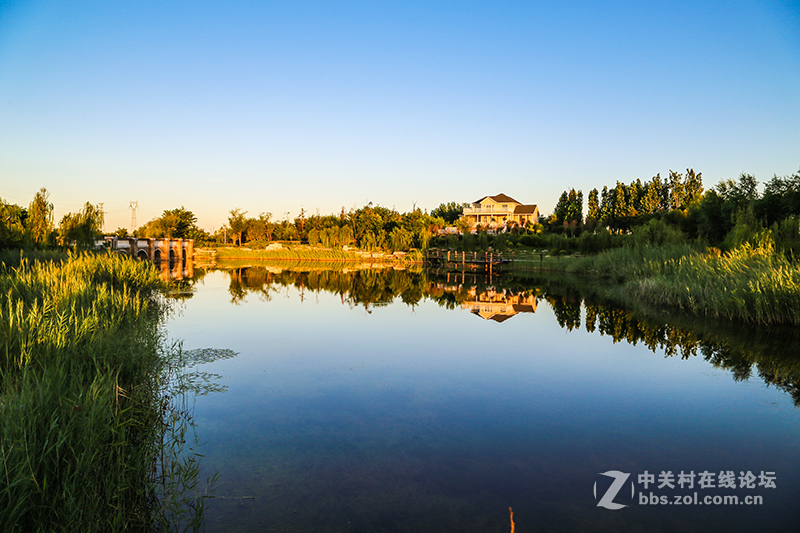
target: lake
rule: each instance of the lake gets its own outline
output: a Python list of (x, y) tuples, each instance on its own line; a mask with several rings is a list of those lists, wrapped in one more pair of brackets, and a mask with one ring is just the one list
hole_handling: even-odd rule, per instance
[(683, 316), (626, 310), (602, 300), (578, 280), (562, 277), (436, 275), (420, 270), (330, 268), (324, 271), (289, 264), (195, 271), (195, 280), (174, 296), (175, 310), (166, 327), (170, 338), (183, 341), (195, 387), (194, 412), (204, 475), (220, 474), (213, 498), (206, 500), (206, 531), (478, 532), (575, 531), (795, 531), (800, 529), (800, 436), (798, 335), (794, 329), (752, 328)]

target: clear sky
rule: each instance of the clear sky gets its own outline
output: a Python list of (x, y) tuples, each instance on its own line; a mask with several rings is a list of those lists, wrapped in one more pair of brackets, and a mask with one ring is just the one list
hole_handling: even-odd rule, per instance
[(407, 212), (415, 205), (429, 211), (444, 201), (468, 201), (503, 192), (548, 214), (568, 186), (584, 190), (692, 168), (702, 173), (706, 187), (746, 171), (763, 181), (800, 170), (800, 4), (796, 1), (521, 1), (207, 2), (189, 1), (79, 2), (53, 1), (0, 2), (0, 198), (26, 206), (40, 187), (49, 189), (57, 219), (88, 201), (105, 204), (107, 230), (130, 225), (130, 200), (137, 200), (139, 225), (179, 205), (192, 210), (206, 230), (223, 225), (231, 208), (295, 217), (301, 210), (330, 214), (371, 202)]

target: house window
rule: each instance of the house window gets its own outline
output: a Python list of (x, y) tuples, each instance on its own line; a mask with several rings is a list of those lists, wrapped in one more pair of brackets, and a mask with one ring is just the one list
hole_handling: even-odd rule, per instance
[(502, 204), (502, 208), (505, 212), (508, 208), (508, 205), (506, 204)]

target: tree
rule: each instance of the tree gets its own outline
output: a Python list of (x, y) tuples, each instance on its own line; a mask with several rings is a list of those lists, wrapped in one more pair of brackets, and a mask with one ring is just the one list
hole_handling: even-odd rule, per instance
[(197, 217), (191, 212), (182, 206), (179, 208), (164, 211), (161, 217), (154, 219), (143, 225), (134, 232), (139, 237), (158, 238), (193, 239), (200, 240), (208, 235), (196, 225)]
[(469, 234), (473, 225), (467, 219), (462, 217), (455, 222), (455, 226), (460, 233), (465, 234)]
[(274, 229), (274, 225), (271, 221), (272, 214), (268, 212), (261, 212), (258, 218), (252, 218), (248, 220), (247, 233), (249, 239), (256, 240), (261, 240), (268, 241), (272, 240), (272, 236)]
[(670, 170), (669, 177), (670, 207), (673, 210), (681, 209), (684, 205), (685, 201), (685, 189), (682, 174)]
[(770, 225), (787, 217), (800, 215), (800, 170), (791, 176), (780, 177), (776, 175), (770, 181), (766, 183), (764, 193), (761, 199), (757, 202), (756, 209), (757, 215), (761, 218), (766, 219)]
[(636, 217), (641, 213), (642, 203), (642, 198), (644, 194), (644, 190), (640, 178), (630, 183), (627, 190), (627, 205), (628, 209), (627, 216), (632, 217)]
[(448, 224), (453, 224), (461, 216), (464, 207), (470, 204), (460, 204), (456, 202), (441, 203), (438, 207), (431, 211), (430, 215), (433, 217), (440, 217)]
[(598, 221), (600, 218), (600, 210), (598, 196), (599, 196), (598, 189), (594, 187), (590, 192), (588, 196), (587, 215), (587, 222), (591, 221), (594, 222)]
[(613, 200), (613, 210), (611, 213), (612, 219), (620, 219), (625, 217), (629, 214), (627, 198), (627, 187), (624, 183), (617, 181), (615, 189), (610, 193)]
[(0, 247), (8, 248), (11, 247), (22, 247), (25, 239), (25, 224), (27, 217), (27, 211), (18, 205), (6, 203), (0, 198)]
[(570, 189), (569, 194), (569, 202), (565, 221), (572, 223), (572, 222), (576, 222), (577, 224), (581, 224), (583, 219), (583, 193), (579, 189), (576, 193), (575, 189)]
[(247, 220), (245, 216), (247, 212), (237, 208), (230, 211), (230, 216), (228, 219), (230, 228), (235, 238), (235, 243), (241, 247), (244, 232), (247, 230)]
[(650, 180), (645, 187), (644, 195), (641, 202), (641, 213), (645, 215), (652, 215), (662, 210), (662, 187), (660, 175), (659, 173)]
[(93, 246), (95, 239), (102, 235), (101, 230), (103, 223), (103, 213), (98, 207), (86, 202), (83, 209), (77, 213), (68, 213), (63, 216), (59, 228), (60, 239), (63, 245), (69, 245), (74, 242), (77, 248), (82, 249), (87, 249)]
[(54, 208), (53, 204), (48, 202), (49, 194), (45, 187), (36, 193), (28, 208), (27, 232), (30, 239), (36, 246), (49, 245), (54, 226), (53, 215)]
[(181, 206), (180, 208), (169, 210), (165, 210), (162, 215), (162, 219), (164, 219), (164, 224), (168, 231), (167, 237), (174, 238), (191, 238), (191, 233), (193, 229), (197, 229), (196, 223), (198, 218), (190, 211)]
[(699, 200), (703, 192), (702, 173), (697, 173), (692, 169), (687, 169), (686, 176), (684, 184), (685, 202), (687, 206), (697, 200)]

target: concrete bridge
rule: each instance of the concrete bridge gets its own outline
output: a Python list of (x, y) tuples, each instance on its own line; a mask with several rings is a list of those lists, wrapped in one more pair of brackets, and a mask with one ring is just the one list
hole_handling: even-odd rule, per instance
[(105, 236), (103, 240), (98, 242), (97, 244), (111, 251), (127, 255), (137, 259), (148, 260), (155, 264), (170, 278), (175, 278), (179, 279), (192, 276), (193, 251), (193, 239), (147, 238), (119, 238), (115, 236)]
[(132, 257), (157, 262), (164, 260), (184, 262), (193, 258), (193, 239), (147, 238), (119, 238), (115, 236), (105, 236), (102, 245), (111, 250), (126, 254)]

